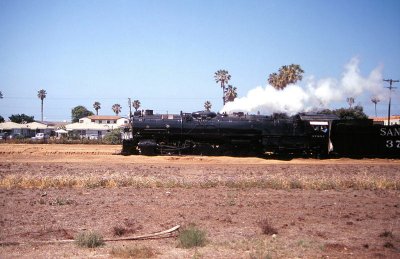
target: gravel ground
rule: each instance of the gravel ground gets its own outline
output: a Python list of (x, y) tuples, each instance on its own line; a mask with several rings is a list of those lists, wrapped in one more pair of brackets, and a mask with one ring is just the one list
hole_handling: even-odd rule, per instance
[[(380, 258), (400, 258), (400, 164), (399, 160), (369, 159), (354, 160), (348, 159), (316, 160), (312, 159), (270, 160), (255, 158), (208, 157), (185, 156), (181, 157), (117, 156), (120, 146), (80, 145), (22, 145), (0, 144), (0, 228), (0, 258), (111, 258), (116, 256), (113, 251), (124, 248), (149, 249), (155, 257), (162, 258)], [(180, 224), (182, 229), (192, 224), (206, 232), (207, 242), (204, 247), (185, 249), (179, 246), (178, 232), (167, 238), (132, 241), (107, 242), (99, 248), (82, 248), (73, 243), (45, 243), (41, 241), (73, 239), (78, 233), (89, 230), (98, 232), (105, 238), (116, 238), (116, 229), (124, 229), (123, 237), (140, 235), (161, 231)], [(277, 234), (262, 234), (267, 221)]]

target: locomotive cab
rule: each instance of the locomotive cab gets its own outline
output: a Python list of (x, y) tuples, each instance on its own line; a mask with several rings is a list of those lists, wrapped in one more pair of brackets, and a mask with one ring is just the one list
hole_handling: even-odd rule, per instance
[(312, 145), (315, 152), (320, 155), (324, 156), (329, 154), (333, 149), (331, 138), (331, 130), (333, 121), (338, 120), (338, 117), (335, 115), (317, 114), (313, 114), (309, 113), (307, 114), (301, 114), (300, 116), (302, 120), (307, 121), (312, 129), (312, 132), (310, 136), (310, 145)]

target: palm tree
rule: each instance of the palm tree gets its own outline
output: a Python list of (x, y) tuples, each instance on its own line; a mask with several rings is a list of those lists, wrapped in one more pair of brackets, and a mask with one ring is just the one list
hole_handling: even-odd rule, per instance
[(296, 64), (292, 64), (288, 66), (285, 65), (280, 68), (278, 72), (279, 73), (273, 73), (269, 75), (268, 79), (268, 83), (276, 89), (279, 90), (283, 90), (287, 85), (296, 83), (297, 81), (301, 81), (303, 77), (302, 75), (305, 71), (300, 67), (301, 66)]
[(223, 70), (217, 70), (219, 71), (215, 72), (214, 76), (216, 83), (220, 83), (223, 93), (223, 105), (225, 105), (225, 84), (227, 84), (231, 78), (231, 77), (228, 72), (229, 71)]
[(376, 107), (378, 102), (380, 102), (380, 99), (377, 97), (375, 96), (371, 98), (371, 101), (374, 103), (375, 107), (375, 117), (377, 117), (377, 108)]
[(118, 116), (118, 115), (121, 111), (122, 108), (120, 104), (114, 104), (112, 107), (112, 109), (117, 116)]
[(268, 78), (268, 83), (276, 89), (281, 89), (281, 86), (279, 82), (279, 78), (277, 73), (271, 73)]
[(132, 105), (136, 112), (139, 108), (140, 108), (141, 104), (139, 100), (134, 100), (132, 103)]
[(228, 85), (228, 86), (225, 93), (225, 102), (230, 102), (234, 101), (237, 96), (237, 88), (232, 86), (233, 85)]
[(93, 107), (96, 111), (96, 115), (98, 115), (98, 110), (101, 109), (101, 103), (97, 101), (95, 101), (93, 105)]
[(207, 100), (204, 104), (204, 107), (206, 111), (210, 111), (212, 106), (211, 102)]
[(355, 100), (356, 99), (352, 97), (348, 97), (346, 100), (350, 107), (351, 109), (352, 107), (353, 103), (354, 105)]
[(297, 82), (297, 81), (301, 81), (303, 77), (302, 75), (304, 72), (304, 70), (300, 67), (301, 66), (296, 64), (292, 64), (290, 65), (284, 69), (285, 79), (288, 85), (289, 84), (293, 84)]
[(41, 120), (43, 123), (43, 101), (46, 97), (47, 93), (46, 94), (46, 90), (42, 89), (40, 90), (39, 90), (37, 95), (38, 97), (41, 101)]

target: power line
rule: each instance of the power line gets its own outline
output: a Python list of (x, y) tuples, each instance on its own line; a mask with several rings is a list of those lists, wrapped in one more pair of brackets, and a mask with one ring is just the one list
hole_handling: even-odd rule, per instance
[(390, 125), (390, 119), (391, 103), (391, 95), (392, 89), (396, 89), (396, 87), (393, 87), (392, 84), (400, 81), (398, 80), (389, 79), (385, 79), (382, 81), (389, 82), (389, 87), (385, 87), (389, 89), (389, 98), (388, 115), (388, 125)]
[[(118, 97), (67, 97), (48, 97), (44, 100), (46, 101), (53, 100), (117, 100), (125, 99), (128, 97), (124, 97), (120, 96)], [(143, 97), (140, 99), (149, 100), (203, 100), (207, 99), (214, 100), (221, 99), (219, 98), (213, 97), (215, 98), (199, 97), (165, 97), (159, 96), (161, 97), (156, 97), (152, 96), (154, 97)], [(36, 100), (36, 98), (29, 97), (25, 97), (7, 96), (8, 97), (4, 97), (4, 99), (25, 100)]]

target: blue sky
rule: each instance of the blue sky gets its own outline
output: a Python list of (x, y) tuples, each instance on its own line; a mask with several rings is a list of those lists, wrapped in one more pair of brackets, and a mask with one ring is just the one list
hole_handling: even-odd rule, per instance
[[(238, 96), (244, 96), (253, 88), (266, 85), (268, 75), (286, 64), (300, 64), (305, 71), (304, 77), (340, 79), (345, 65), (354, 57), (358, 57), (360, 73), (365, 76), (380, 65), (383, 78), (400, 79), (400, 0), (311, 0), (293, 1), (215, 0), (103, 1), (99, 0), (42, 1), (0, 0), (0, 90), (4, 96), (0, 101), (0, 115), (7, 119), (12, 114), (25, 113), (40, 121), (40, 100), (36, 97), (39, 89), (47, 90), (47, 97), (44, 101), (44, 120), (70, 120), (72, 107), (83, 105), (92, 110), (93, 102), (98, 101), (102, 104), (99, 114), (112, 115), (111, 106), (115, 103), (122, 104), (122, 115), (128, 114), (128, 98), (139, 99), (144, 109), (153, 109), (159, 113), (202, 110), (205, 101), (210, 100), (215, 111), (222, 109), (221, 90), (212, 77), (218, 69), (227, 69), (232, 77), (230, 84), (238, 88)], [(396, 84), (399, 88), (392, 96), (392, 114), (400, 114), (400, 84)], [(371, 116), (375, 113), (369, 96), (355, 98)], [(387, 100), (382, 100), (378, 105), (378, 115), (387, 115)], [(347, 105), (344, 101), (331, 104), (333, 108)]]

